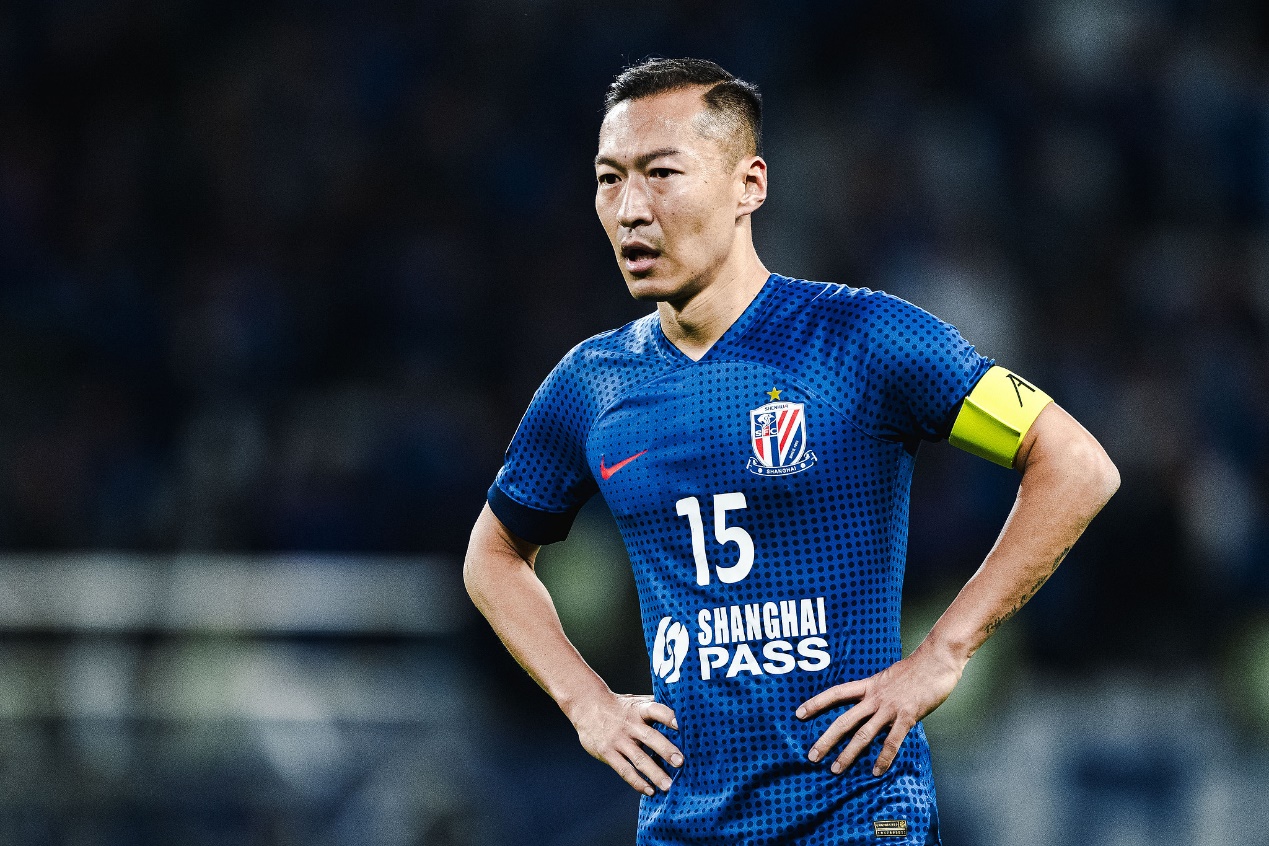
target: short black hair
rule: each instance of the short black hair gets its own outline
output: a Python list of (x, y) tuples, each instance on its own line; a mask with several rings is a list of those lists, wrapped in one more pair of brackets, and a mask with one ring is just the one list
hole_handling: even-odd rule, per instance
[(639, 99), (692, 86), (711, 86), (703, 94), (704, 102), (726, 128), (740, 143), (741, 155), (762, 155), (762, 108), (761, 95), (756, 85), (738, 78), (714, 62), (692, 58), (669, 59), (652, 57), (623, 69), (610, 85), (605, 100), (605, 114), (622, 101)]

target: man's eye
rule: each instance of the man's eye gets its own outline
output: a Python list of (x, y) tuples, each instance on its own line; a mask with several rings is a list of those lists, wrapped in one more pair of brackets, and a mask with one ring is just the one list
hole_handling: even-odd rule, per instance
[(609, 185), (616, 184), (619, 179), (618, 175), (614, 173), (606, 173), (598, 175), (597, 179), (600, 184)]
[(667, 178), (675, 172), (668, 168), (654, 168), (649, 171), (649, 175), (653, 178)]

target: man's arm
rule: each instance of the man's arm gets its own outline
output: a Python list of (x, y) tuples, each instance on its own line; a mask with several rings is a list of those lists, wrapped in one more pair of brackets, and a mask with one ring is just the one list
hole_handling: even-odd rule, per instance
[(585, 661), (565, 635), (551, 597), (533, 569), (539, 547), (513, 536), (486, 505), (475, 525), (464, 564), (464, 581), (471, 598), (515, 659), (556, 702), (577, 729), (581, 743), (590, 754), (611, 766), (630, 786), (650, 796), (654, 792), (650, 782), (668, 791), (671, 779), (645, 750), (645, 746), (677, 767), (684, 762), (680, 750), (649, 724), (654, 721), (678, 729), (673, 710), (647, 696), (616, 695)]
[(831, 767), (834, 772), (843, 772), (881, 732), (889, 733), (872, 771), (876, 776), (888, 770), (909, 730), (945, 701), (959, 680), (967, 661), (1001, 624), (1019, 610), (1049, 578), (1087, 526), (1119, 487), (1119, 473), (1096, 439), (1056, 403), (1042, 410), (1023, 440), (1013, 465), (1023, 473), (1016, 502), (995, 544), (980, 567), (911, 655), (875, 675), (830, 688), (799, 706), (796, 716), (805, 720), (841, 703), (855, 701), (812, 746), (808, 758), (818, 762), (852, 731), (854, 735)]

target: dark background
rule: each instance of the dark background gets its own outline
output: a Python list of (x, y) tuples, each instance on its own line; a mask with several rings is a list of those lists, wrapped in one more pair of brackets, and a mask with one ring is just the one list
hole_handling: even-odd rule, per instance
[[(624, 65), (650, 55), (709, 57), (763, 88), (772, 198), (754, 219), (760, 254), (776, 272), (892, 291), (954, 323), (981, 351), (1040, 384), (1102, 441), (1123, 474), (1122, 489), (1049, 584), (977, 659), (954, 698), (929, 721), (950, 843), (1204, 843), (1234, 815), (1253, 844), (1269, 839), (1269, 246), (1269, 10), (1256, 2), (1130, 0), (652, 3), (224, 3), (73, 0), (0, 6), (0, 547), (0, 587), (19, 597), (0, 609), (0, 834), (7, 843), (629, 843), (635, 797), (577, 746), (566, 722), (496, 644), (452, 578), (502, 451), (538, 382), (573, 343), (647, 312), (628, 297), (592, 208), (592, 160), (604, 87)], [(182, 622), (169, 592), (108, 624), (70, 609), (33, 616), (14, 586), (37, 581), (48, 596), (132, 597), (118, 585), (169, 585), (178, 565), (250, 575), (298, 555), (332, 582), (396, 562), (455, 614), (443, 627), (385, 622), (373, 600), (339, 624), (276, 621), (323, 611), (280, 589), (263, 621)], [(905, 634), (912, 646), (991, 546), (1017, 486), (1009, 472), (936, 444), (923, 447), (914, 488)], [(541, 565), (571, 634), (615, 687), (647, 689), (647, 669), (626, 562), (600, 506)], [(342, 701), (340, 674), (370, 664), (382, 670)], [(190, 709), (168, 708), (175, 689), (160, 667), (189, 680)], [(256, 685), (219, 711), (207, 697), (245, 679)], [(296, 696), (256, 707), (296, 667)], [(397, 696), (391, 719), (373, 705)]]

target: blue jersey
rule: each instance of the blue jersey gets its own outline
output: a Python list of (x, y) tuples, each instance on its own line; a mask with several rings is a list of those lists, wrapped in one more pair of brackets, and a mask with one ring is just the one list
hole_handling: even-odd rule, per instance
[(641, 800), (638, 844), (812, 844), (939, 843), (928, 746), (920, 725), (910, 732), (894, 764), (881, 778), (871, 775), (882, 737), (840, 776), (828, 769), (839, 748), (817, 764), (806, 760), (809, 748), (845, 706), (803, 723), (795, 717), (796, 706), (830, 686), (875, 674), (900, 659), (900, 599), (905, 560), (910, 479), (918, 443), (947, 437), (959, 403), (991, 365), (950, 325), (890, 294), (772, 275), (744, 313), (698, 362), (667, 341), (655, 313), (581, 343), (564, 358), (536, 392), (488, 497), (494, 514), (515, 534), (539, 545), (561, 540), (582, 504), (598, 490), (622, 533), (635, 575), (656, 700), (674, 709), (680, 730), (663, 729), (686, 756), (670, 790)]

